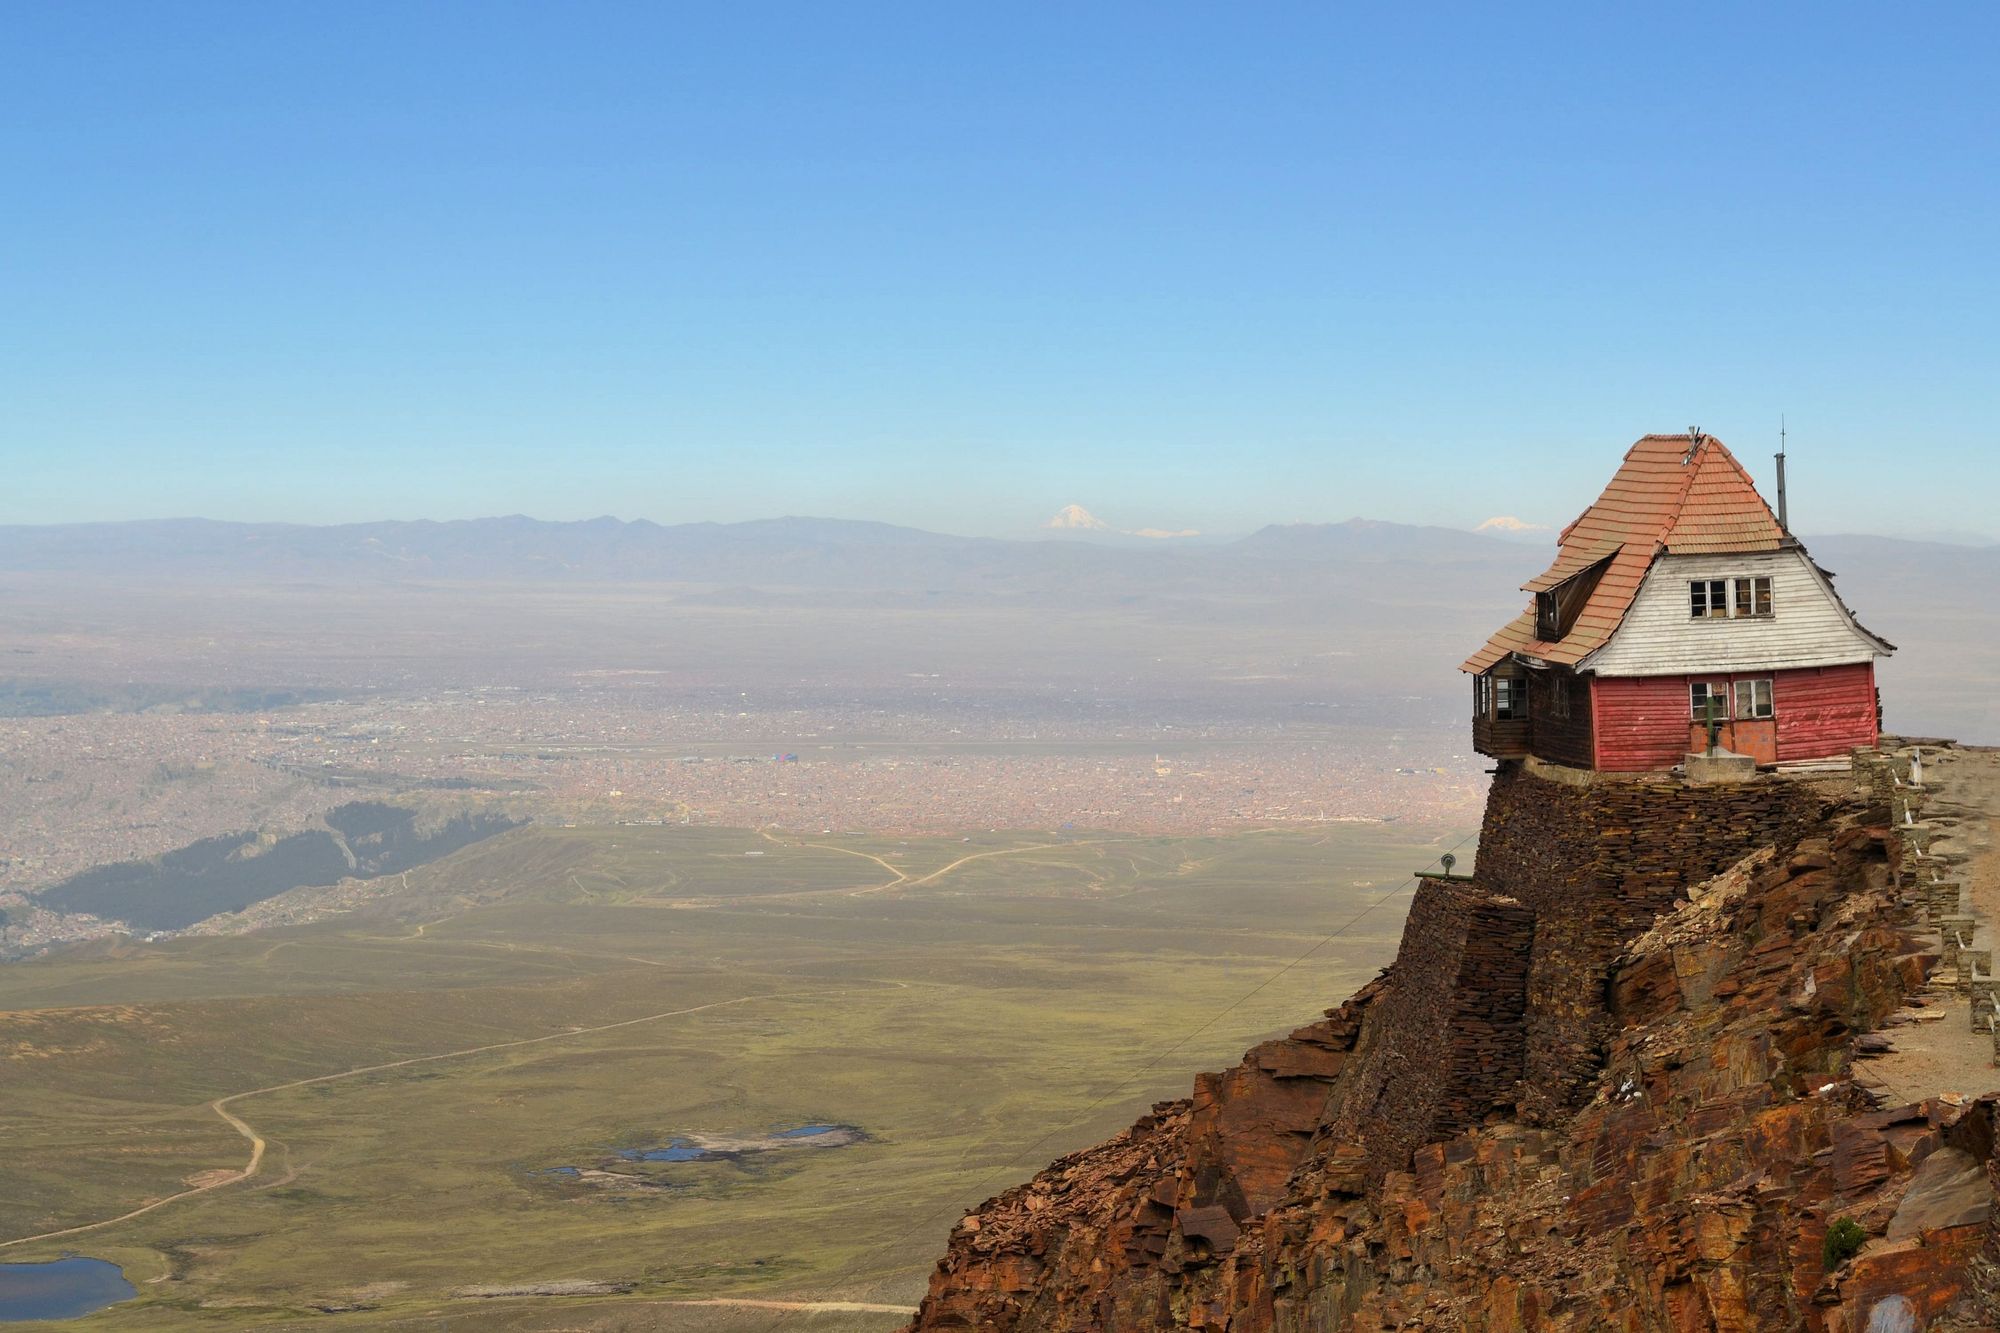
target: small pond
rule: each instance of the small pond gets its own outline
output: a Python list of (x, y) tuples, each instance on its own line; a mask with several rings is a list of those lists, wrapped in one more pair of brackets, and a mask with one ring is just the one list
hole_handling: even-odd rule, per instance
[(613, 1150), (597, 1167), (560, 1166), (544, 1169), (544, 1174), (559, 1176), (595, 1185), (644, 1184), (648, 1179), (610, 1171), (618, 1162), (683, 1163), (710, 1161), (740, 1161), (760, 1155), (805, 1149), (831, 1149), (865, 1141), (868, 1135), (854, 1126), (835, 1124), (811, 1124), (764, 1134), (736, 1135), (687, 1134), (672, 1137), (659, 1144)]
[(136, 1290), (116, 1264), (80, 1256), (68, 1256), (50, 1262), (0, 1264), (0, 1323), (75, 1318), (134, 1297)]
[(719, 1152), (710, 1148), (696, 1145), (684, 1139), (673, 1139), (665, 1147), (620, 1150), (616, 1156), (629, 1161), (654, 1161), (677, 1162), (698, 1161), (720, 1156)]

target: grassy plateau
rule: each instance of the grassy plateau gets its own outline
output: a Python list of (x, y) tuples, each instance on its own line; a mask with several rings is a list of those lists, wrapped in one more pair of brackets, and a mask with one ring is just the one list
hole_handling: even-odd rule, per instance
[[(262, 1327), (893, 1329), (915, 1300), (960, 1213), (1056, 1156), (1115, 1132), (1152, 1101), (1185, 1094), (1193, 1070), (1231, 1063), (1246, 1045), (1338, 1002), (1390, 958), (1408, 899), (1405, 880), (1460, 835), (1399, 825), (1332, 824), (1210, 838), (1015, 833), (909, 840), (674, 827), (522, 827), (412, 873), (365, 909), (318, 923), (240, 935), (85, 948), (0, 968), (0, 1262), (84, 1253), (122, 1264), (139, 1297), (78, 1322), (87, 1328)], [(756, 1138), (815, 1124), (852, 1127), (859, 1141), (694, 1161), (630, 1161), (616, 1154), (689, 1137)], [(1340, 936), (1278, 975), (1343, 924)]]

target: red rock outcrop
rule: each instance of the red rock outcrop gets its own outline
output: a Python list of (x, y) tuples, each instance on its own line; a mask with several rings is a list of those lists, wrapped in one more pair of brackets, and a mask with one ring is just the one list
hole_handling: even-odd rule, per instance
[[(1065, 1159), (978, 1209), (955, 1228), (913, 1330), (1112, 1330), (1190, 1327), (1240, 1332), (1342, 1329), (1593, 1330), (1808, 1329), (1824, 1333), (1989, 1327), (2000, 1306), (2000, 1233), (1994, 1209), (2000, 1097), (1885, 1107), (1852, 1077), (1870, 1035), (1918, 989), (1936, 958), (1911, 932), (1913, 894), (1896, 887), (1886, 811), (1774, 781), (1709, 796), (1666, 786), (1570, 787), (1515, 772), (1496, 784), (1475, 881), (1428, 883), (1414, 904), (1397, 962), (1325, 1019), (1252, 1050), (1234, 1070), (1200, 1077), (1191, 1100), (1162, 1104), (1117, 1139)], [(1861, 1229), (1857, 1255), (1825, 1253), (1836, 1220)]]

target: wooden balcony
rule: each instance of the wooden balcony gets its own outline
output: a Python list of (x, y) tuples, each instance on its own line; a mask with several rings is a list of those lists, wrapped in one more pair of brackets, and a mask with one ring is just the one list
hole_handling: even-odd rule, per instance
[(1525, 718), (1503, 720), (1485, 716), (1476, 716), (1473, 720), (1474, 750), (1491, 758), (1503, 759), (1527, 757), (1531, 750), (1532, 734), (1529, 720)]

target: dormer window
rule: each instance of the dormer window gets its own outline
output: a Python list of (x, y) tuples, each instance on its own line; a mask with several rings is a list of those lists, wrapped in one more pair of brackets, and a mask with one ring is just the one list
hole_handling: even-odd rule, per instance
[(1536, 592), (1534, 605), (1536, 637), (1544, 642), (1553, 643), (1563, 640), (1573, 631), (1581, 614), (1592, 598), (1611, 562), (1608, 555), (1550, 587)]
[(1562, 637), (1560, 606), (1556, 595), (1552, 590), (1536, 593), (1537, 623), (1537, 637), (1543, 641), (1554, 642)]
[(1739, 576), (1731, 578), (1696, 580), (1689, 582), (1691, 617), (1699, 619), (1719, 619), (1770, 618), (1774, 615), (1772, 581), (1769, 576)]

